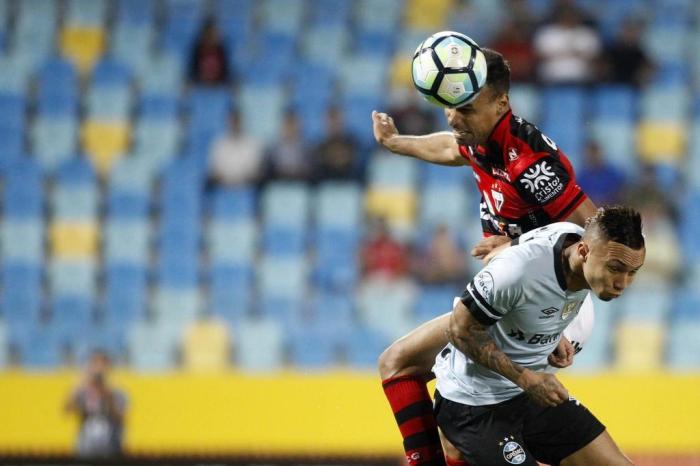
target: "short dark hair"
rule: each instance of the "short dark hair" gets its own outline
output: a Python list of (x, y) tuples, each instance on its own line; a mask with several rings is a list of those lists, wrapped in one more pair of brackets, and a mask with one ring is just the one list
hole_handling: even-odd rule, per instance
[(638, 250), (644, 247), (645, 243), (642, 233), (642, 226), (641, 215), (634, 209), (629, 207), (618, 205), (599, 207), (596, 214), (588, 219), (586, 223), (586, 229), (596, 226), (599, 230), (608, 240), (622, 244), (633, 249)]
[(487, 64), (487, 79), (486, 84), (492, 88), (496, 95), (508, 94), (510, 87), (510, 78), (511, 74), (509, 65), (501, 53), (489, 48), (482, 48)]

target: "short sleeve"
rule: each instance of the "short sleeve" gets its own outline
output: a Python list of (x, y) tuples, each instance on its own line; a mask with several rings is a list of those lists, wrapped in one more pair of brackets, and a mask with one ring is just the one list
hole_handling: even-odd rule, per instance
[(586, 195), (575, 181), (570, 165), (564, 156), (558, 157), (546, 155), (535, 160), (518, 175), (514, 184), (523, 200), (528, 203), (542, 208), (553, 221), (565, 220), (571, 212), (586, 199)]
[(508, 313), (519, 300), (522, 293), (523, 267), (518, 257), (510, 251), (504, 251), (494, 259), (471, 280), (461, 297), (461, 301), (470, 311), (479, 322), (485, 325), (492, 325)]

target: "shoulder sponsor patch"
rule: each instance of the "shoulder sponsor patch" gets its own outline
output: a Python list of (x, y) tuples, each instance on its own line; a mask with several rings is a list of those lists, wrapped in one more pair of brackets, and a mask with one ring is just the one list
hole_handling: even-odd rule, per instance
[(564, 192), (567, 183), (571, 179), (562, 164), (558, 161), (549, 157), (545, 157), (537, 161), (532, 164), (520, 174), (514, 184), (524, 200), (537, 205), (544, 205), (555, 199)]
[(490, 302), (493, 296), (494, 280), (490, 272), (486, 271), (481, 271), (475, 276), (474, 281), (475, 288), (478, 293), (484, 298)]

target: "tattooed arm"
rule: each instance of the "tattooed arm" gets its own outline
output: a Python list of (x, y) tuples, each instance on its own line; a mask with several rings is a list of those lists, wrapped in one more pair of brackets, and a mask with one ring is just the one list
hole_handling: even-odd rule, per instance
[(476, 362), (507, 378), (520, 387), (538, 403), (547, 406), (556, 406), (568, 399), (568, 392), (554, 375), (541, 372), (535, 372), (514, 362), (498, 347), (488, 331), (488, 326), (478, 321), (461, 300), (454, 307), (446, 333), (449, 341), (460, 351)]

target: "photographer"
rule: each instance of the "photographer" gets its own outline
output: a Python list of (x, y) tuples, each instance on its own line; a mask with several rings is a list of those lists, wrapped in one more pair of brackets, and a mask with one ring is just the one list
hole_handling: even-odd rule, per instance
[(86, 370), (84, 381), (76, 388), (67, 401), (65, 407), (66, 412), (75, 413), (80, 417), (80, 428), (77, 445), (77, 455), (84, 457), (99, 457), (116, 456), (121, 454), (124, 413), (126, 406), (126, 398), (122, 392), (109, 386), (107, 379), (107, 373), (110, 367), (110, 360), (108, 355), (100, 350), (96, 350), (90, 357)]

